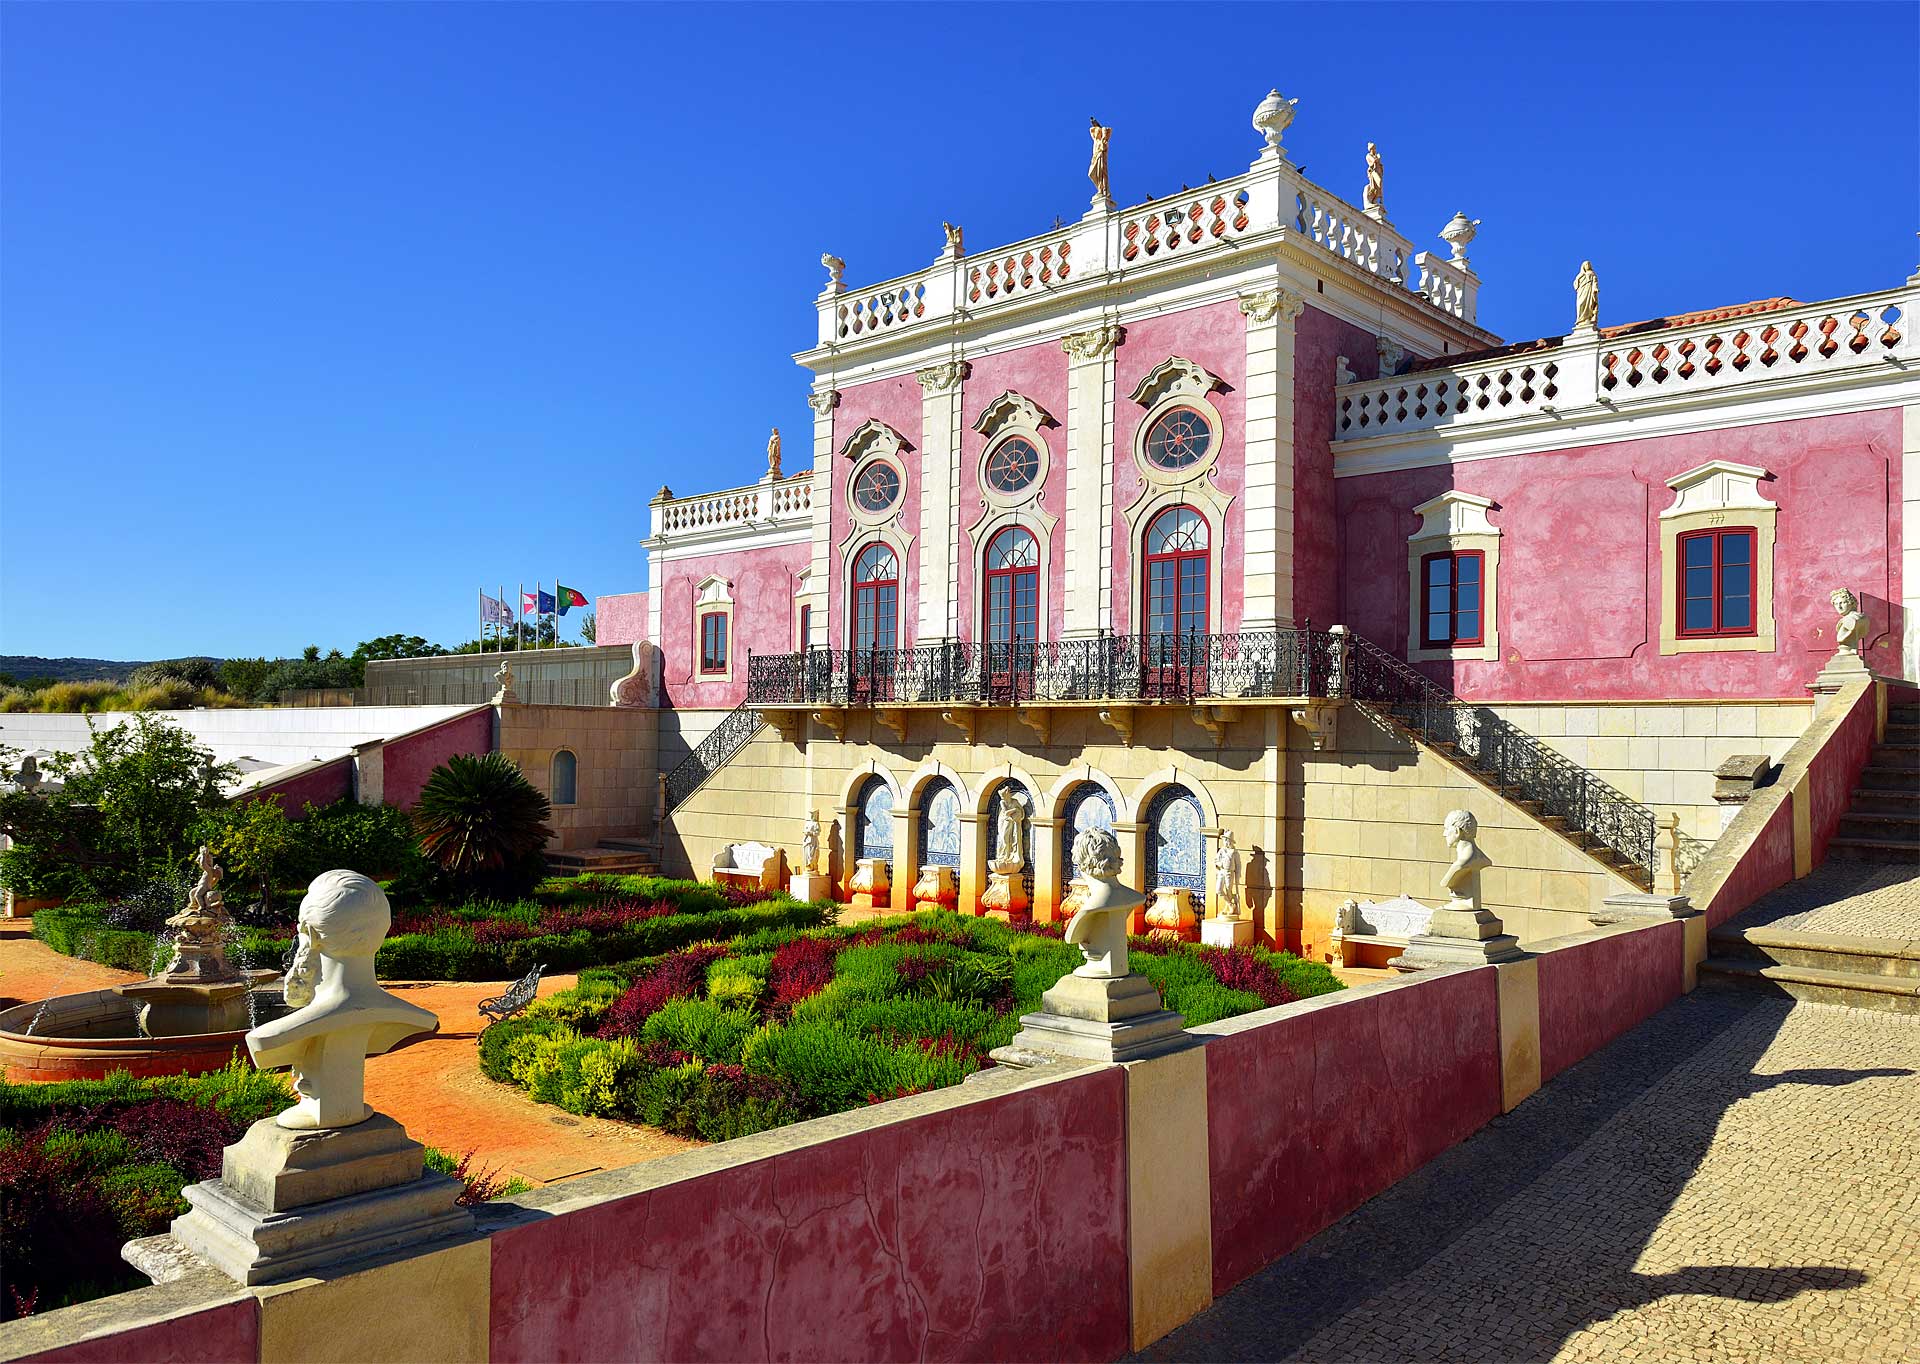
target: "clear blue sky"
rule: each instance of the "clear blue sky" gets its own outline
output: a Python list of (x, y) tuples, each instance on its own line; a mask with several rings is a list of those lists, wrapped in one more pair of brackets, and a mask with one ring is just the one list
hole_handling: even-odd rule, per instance
[(1243, 169), (1258, 147), (1250, 111), (1271, 85), (1302, 101), (1286, 145), (1312, 178), (1357, 199), (1366, 139), (1382, 146), (1393, 221), (1423, 244), (1457, 208), (1486, 221), (1474, 250), (1484, 324), (1511, 338), (1564, 331), (1578, 260), (1593, 257), (1611, 322), (1783, 293), (1811, 300), (1895, 284), (1915, 268), (1920, 136), (1913, 79), (1920, 38), (1915, 5), (746, 6), (7, 4), (0, 21), (0, 652), (121, 657), (290, 653), (401, 630), (448, 642), (472, 636), (477, 586), (562, 577), (590, 594), (640, 589), (647, 499), (665, 481), (684, 493), (753, 479), (771, 423), (804, 453), (806, 377), (788, 357), (812, 342), (821, 250), (845, 256), (851, 283), (878, 280), (931, 261), (948, 217), (982, 250), (1084, 211), (1088, 115), (1114, 125), (1113, 190), (1124, 204)]

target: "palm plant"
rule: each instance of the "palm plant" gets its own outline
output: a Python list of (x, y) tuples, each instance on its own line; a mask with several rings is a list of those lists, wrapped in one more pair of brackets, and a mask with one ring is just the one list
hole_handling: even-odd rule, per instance
[(552, 832), (546, 822), (551, 810), (549, 799), (530, 783), (515, 764), (499, 752), (477, 756), (455, 755), (429, 775), (413, 814), (424, 852), (461, 893), (509, 898), (528, 894), (544, 873), (544, 851)]

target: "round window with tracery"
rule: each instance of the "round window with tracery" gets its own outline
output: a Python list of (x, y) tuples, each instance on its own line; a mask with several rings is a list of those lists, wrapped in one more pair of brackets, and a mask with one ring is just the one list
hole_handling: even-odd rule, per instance
[(988, 487), (1000, 494), (1016, 494), (1028, 488), (1037, 478), (1040, 466), (1039, 452), (1031, 442), (1017, 437), (1002, 441), (987, 459), (985, 474)]
[(1211, 447), (1211, 428), (1203, 416), (1192, 408), (1176, 408), (1155, 419), (1148, 433), (1145, 446), (1147, 460), (1156, 467), (1165, 470), (1179, 470), (1187, 468), (1205, 459)]
[(853, 500), (861, 510), (870, 514), (884, 513), (891, 509), (899, 499), (901, 488), (901, 476), (892, 466), (882, 461), (875, 461), (862, 470), (856, 478), (853, 489)]

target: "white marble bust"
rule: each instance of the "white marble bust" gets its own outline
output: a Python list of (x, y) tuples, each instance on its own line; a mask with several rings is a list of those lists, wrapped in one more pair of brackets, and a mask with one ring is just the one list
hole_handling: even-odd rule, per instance
[(1145, 903), (1146, 896), (1118, 883), (1123, 858), (1117, 838), (1107, 830), (1092, 827), (1077, 835), (1073, 848), (1074, 869), (1088, 881), (1090, 888), (1064, 932), (1065, 941), (1079, 946), (1086, 961), (1072, 973), (1083, 978), (1108, 979), (1126, 976), (1129, 972), (1127, 941), (1130, 913)]
[(250, 1053), (260, 1069), (291, 1068), (299, 1101), (276, 1118), (279, 1127), (307, 1130), (353, 1126), (373, 1115), (364, 1101), (365, 1057), (385, 1053), (416, 1034), (438, 1032), (437, 1016), (388, 993), (376, 984), (374, 958), (392, 923), (389, 902), (377, 884), (360, 873), (336, 869), (316, 878), (299, 908), (297, 953), (284, 988), (292, 1013), (256, 1027), (245, 1036)]
[(1858, 655), (1863, 654), (1869, 623), (1854, 594), (1849, 589), (1841, 588), (1831, 593), (1830, 602), (1838, 617), (1835, 634), (1838, 651), (1850, 651)]
[(1462, 809), (1450, 812), (1443, 823), (1443, 838), (1452, 850), (1453, 859), (1443, 878), (1443, 886), (1450, 896), (1448, 909), (1480, 912), (1481, 906), (1480, 873), (1491, 864), (1491, 859), (1477, 847), (1477, 820), (1471, 812)]

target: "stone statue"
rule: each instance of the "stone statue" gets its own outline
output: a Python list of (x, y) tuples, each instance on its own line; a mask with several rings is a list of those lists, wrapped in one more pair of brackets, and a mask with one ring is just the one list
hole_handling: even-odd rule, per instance
[(1573, 283), (1576, 299), (1575, 330), (1592, 330), (1597, 328), (1598, 307), (1598, 285), (1597, 276), (1590, 261), (1584, 261)]
[(1383, 378), (1397, 375), (1406, 358), (1406, 349), (1387, 335), (1376, 335), (1376, 348), (1379, 364), (1379, 376)]
[(809, 876), (817, 870), (821, 836), (821, 828), (816, 811), (810, 810), (803, 826), (800, 850), (801, 872)]
[(844, 260), (829, 253), (823, 253), (819, 261), (828, 273), (827, 292), (838, 293), (843, 289)]
[(996, 830), (996, 854), (993, 870), (1009, 873), (1021, 870), (1025, 863), (1023, 832), (1027, 813), (1023, 799), (1010, 790), (1001, 798)]
[(1236, 847), (1232, 830), (1222, 830), (1213, 862), (1215, 873), (1215, 887), (1220, 917), (1233, 918), (1239, 915), (1239, 883), (1241, 871), (1241, 855)]
[(1843, 588), (1831, 593), (1830, 602), (1839, 617), (1835, 632), (1837, 651), (1850, 651), (1863, 658), (1869, 626), (1868, 618), (1859, 608), (1858, 600), (1850, 590)]
[(1075, 871), (1089, 882), (1090, 889), (1064, 932), (1065, 941), (1079, 946), (1086, 961), (1071, 974), (1081, 978), (1110, 979), (1128, 975), (1127, 938), (1130, 913), (1145, 903), (1145, 895), (1117, 883), (1123, 858), (1117, 838), (1109, 831), (1095, 827), (1082, 831), (1075, 839), (1072, 852)]
[(1454, 810), (1446, 816), (1443, 826), (1443, 838), (1453, 851), (1453, 860), (1443, 877), (1443, 886), (1450, 896), (1446, 909), (1474, 913), (1481, 912), (1480, 873), (1491, 864), (1491, 859), (1476, 846), (1477, 820), (1470, 811)]
[(1335, 376), (1336, 386), (1350, 384), (1356, 381), (1357, 375), (1352, 371), (1348, 357), (1339, 354), (1336, 358), (1336, 372)]
[(961, 226), (948, 222), (943, 222), (943, 228), (945, 235), (945, 250), (948, 255), (956, 258), (964, 255), (963, 242), (963, 230)]
[(504, 657), (495, 675), (497, 690), (494, 699), (496, 703), (508, 702), (516, 699), (515, 686), (515, 677), (508, 661)]
[(1366, 186), (1364, 191), (1363, 208), (1379, 213), (1384, 213), (1383, 188), (1383, 162), (1374, 142), (1367, 143), (1366, 162)]
[(1109, 146), (1112, 133), (1112, 127), (1100, 125), (1097, 118), (1090, 118), (1090, 134), (1092, 141), (1091, 158), (1087, 174), (1095, 189), (1091, 203), (1096, 207), (1109, 207), (1112, 203), (1109, 184)]
[(781, 457), (781, 438), (778, 426), (776, 426), (771, 429), (771, 434), (767, 443), (766, 450), (768, 465), (768, 476), (773, 479), (782, 478)]
[(214, 861), (210, 846), (203, 844), (196, 856), (201, 875), (190, 890), (184, 909), (166, 920), (166, 927), (174, 932), (174, 954), (160, 978), (171, 983), (194, 982), (226, 982), (240, 979), (238, 973), (231, 968), (225, 956), (225, 935), (230, 922), (219, 885), (224, 873)]
[(377, 984), (373, 958), (391, 926), (391, 911), (386, 895), (374, 881), (356, 872), (335, 869), (316, 878), (302, 902), (297, 921), (298, 947), (285, 984), (285, 999), (294, 1012), (256, 1027), (245, 1036), (254, 1064), (263, 1069), (291, 1068), (299, 1101), (276, 1117), (277, 1126), (295, 1131), (354, 1126), (373, 1115), (364, 1101), (365, 1059), (386, 1052), (418, 1034), (438, 1032), (436, 1015), (387, 993)]

